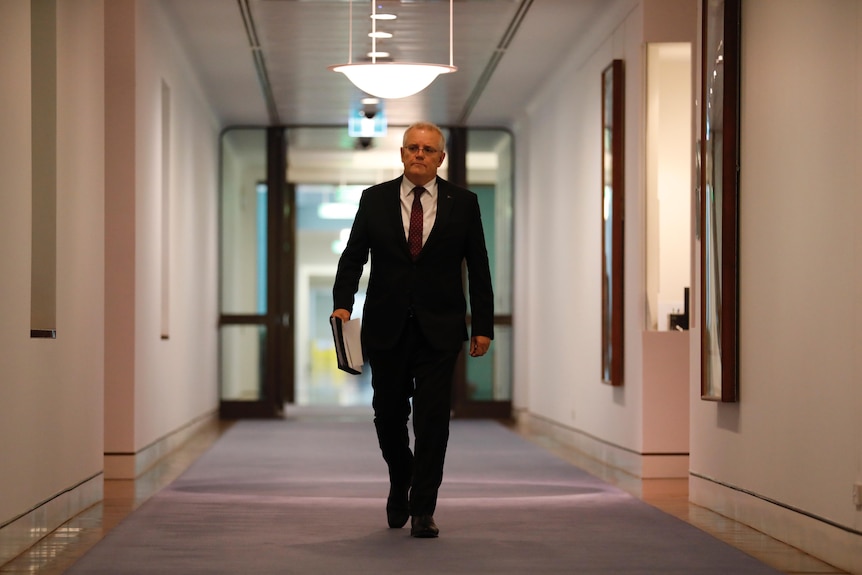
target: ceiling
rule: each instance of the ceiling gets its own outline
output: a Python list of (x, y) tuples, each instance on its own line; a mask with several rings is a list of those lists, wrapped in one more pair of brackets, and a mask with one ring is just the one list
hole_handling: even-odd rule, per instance
[[(350, 110), (364, 95), (341, 74), (326, 69), (330, 65), (362, 60), (370, 48), (371, 8), (370, 0), (352, 0), (353, 48), (350, 56), (348, 42), (350, 0), (160, 0), (182, 39), (223, 126), (248, 125), (345, 125)], [(552, 69), (563, 61), (570, 45), (593, 24), (607, 4), (607, 0), (453, 0), (453, 62), (459, 71), (438, 77), (429, 88), (411, 97), (383, 101), (383, 109), (390, 125), (406, 125), (421, 119), (444, 125), (475, 127), (508, 127)], [(398, 19), (378, 24), (378, 29), (394, 33), (393, 39), (378, 40), (378, 49), (390, 51), (395, 60), (449, 64), (449, 2), (445, 0), (377, 0), (378, 12), (396, 13)]]

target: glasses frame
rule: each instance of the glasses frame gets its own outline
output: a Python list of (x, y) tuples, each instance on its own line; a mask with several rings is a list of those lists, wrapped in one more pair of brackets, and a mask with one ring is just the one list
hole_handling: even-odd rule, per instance
[(401, 148), (413, 155), (417, 155), (420, 151), (426, 155), (434, 155), (442, 151), (431, 147), (425, 146), (421, 146), (414, 144), (412, 144)]

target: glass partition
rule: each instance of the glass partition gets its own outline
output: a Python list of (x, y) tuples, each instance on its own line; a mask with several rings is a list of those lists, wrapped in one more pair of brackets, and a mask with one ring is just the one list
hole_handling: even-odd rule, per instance
[(467, 399), (480, 402), (509, 402), (512, 397), (512, 354), (511, 341), (512, 319), (513, 203), (513, 139), (509, 132), (497, 129), (470, 129), (467, 133), (467, 146), (466, 163), (467, 187), (478, 195), (492, 276), (495, 300), (495, 339), (488, 354), (481, 358), (470, 358), (466, 361)]
[(266, 182), (266, 132), (262, 129), (236, 129), (225, 133), (222, 142), (221, 243), (221, 275), (220, 294), (222, 314), (266, 314), (267, 244), (268, 197)]
[[(347, 127), (299, 127), (283, 128), (236, 128), (223, 133), (222, 143), (220, 319), (222, 409), (247, 410), (252, 402), (267, 403), (272, 385), (290, 385), (283, 397), (301, 406), (371, 406), (370, 368), (358, 377), (337, 370), (328, 318), (332, 303), (331, 291), (340, 254), (349, 232), (363, 189), (403, 174), (400, 151), (405, 126), (388, 128), (385, 134), (371, 139), (351, 136)], [(449, 180), (450, 158), (461, 153), (469, 187), (479, 198), (495, 293), (495, 341), (488, 356), (460, 363), (455, 378), (461, 416), (509, 416), (511, 408), (511, 384), (513, 143), (511, 134), (503, 130), (468, 130), (468, 149), (451, 148), (438, 173)], [(354, 308), (354, 317), (361, 317), (368, 272), (366, 268)], [(282, 190), (273, 184), (284, 175)]]
[(267, 131), (261, 128), (232, 129), (223, 134), (221, 156), (220, 236), (220, 398), (224, 409), (225, 402), (260, 402), (264, 397), (265, 364), (267, 344), (267, 247), (269, 212), (269, 196), (267, 182)]
[[(294, 367), (295, 401), (300, 406), (354, 406), (371, 404), (371, 370), (365, 365), (362, 375), (351, 375), (337, 369), (336, 355), (328, 317), (332, 310), (332, 290), (339, 258), (349, 235), (362, 192), (367, 187), (399, 176), (402, 172), (399, 150), (404, 129), (389, 127), (381, 137), (361, 138), (351, 136), (348, 127), (299, 127), (287, 128), (288, 154), (287, 179), (295, 193), (296, 211), (296, 281), (295, 285), (296, 313), (292, 326), (295, 332), (294, 349), (296, 360)], [(354, 303), (353, 318), (361, 318), (369, 270), (367, 265)]]
[(221, 348), (220, 361), (221, 381), (220, 398), (225, 401), (257, 401), (262, 397), (263, 381), (265, 370), (266, 330), (265, 326), (247, 325), (225, 325), (220, 329), (220, 342)]

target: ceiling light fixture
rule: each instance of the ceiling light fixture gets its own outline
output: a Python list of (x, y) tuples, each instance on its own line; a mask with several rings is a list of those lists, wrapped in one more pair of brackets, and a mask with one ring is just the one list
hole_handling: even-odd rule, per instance
[(342, 73), (359, 89), (371, 95), (386, 99), (394, 99), (408, 97), (421, 91), (431, 84), (438, 75), (458, 71), (453, 64), (453, 0), (449, 0), (449, 65), (424, 63), (388, 62), (378, 62), (375, 53), (377, 53), (376, 40), (377, 31), (376, 26), (377, 18), (375, 1), (371, 0), (372, 10), (372, 48), (371, 63), (352, 63), (352, 8), (353, 0), (350, 0), (348, 46), (348, 63), (328, 67), (329, 70)]

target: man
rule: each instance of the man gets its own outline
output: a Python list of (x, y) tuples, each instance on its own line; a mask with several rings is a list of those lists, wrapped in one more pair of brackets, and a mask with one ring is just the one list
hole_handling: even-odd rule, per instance
[[(493, 297), (490, 271), (477, 195), (436, 176), (445, 156), (445, 139), (439, 127), (422, 121), (405, 130), (401, 150), (404, 175), (364, 190), (350, 236), (340, 259), (333, 289), (334, 317), (349, 320), (364, 265), (371, 255), (371, 269), (363, 314), (362, 343), (372, 371), (374, 422), (382, 455), (389, 469), (390, 487), (386, 508), (389, 527), (401, 528), (410, 517), (412, 537), (438, 537), (439, 530), (433, 518), (442, 477), (449, 432), (452, 378), (456, 360), (467, 337), (466, 313), (461, 264), (467, 265), (472, 319), (471, 357), (483, 356), (488, 350), (493, 336)], [(413, 397), (414, 450), (410, 449), (407, 427)]]

